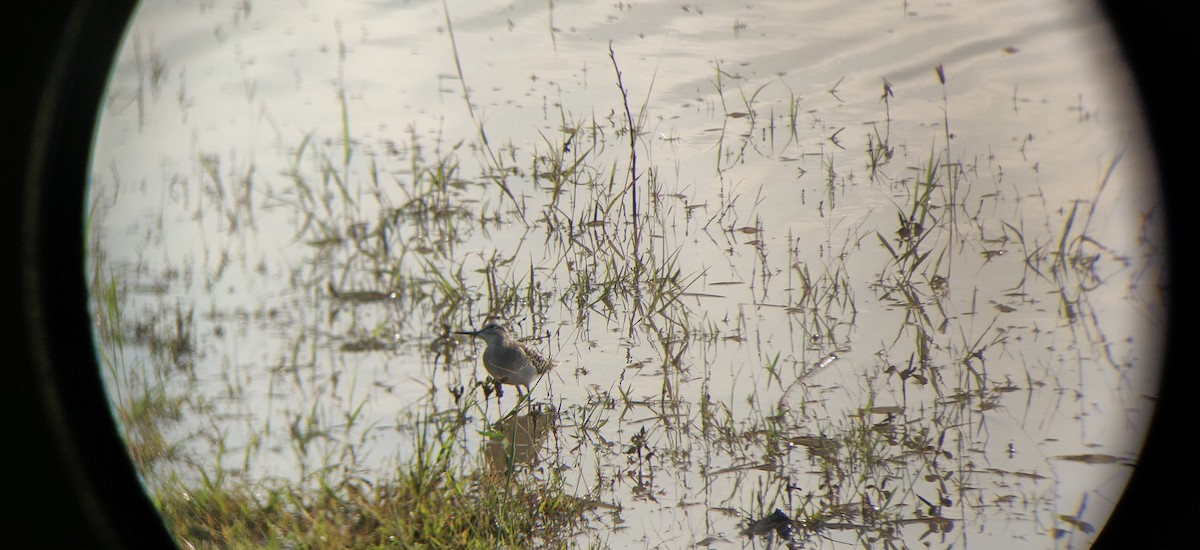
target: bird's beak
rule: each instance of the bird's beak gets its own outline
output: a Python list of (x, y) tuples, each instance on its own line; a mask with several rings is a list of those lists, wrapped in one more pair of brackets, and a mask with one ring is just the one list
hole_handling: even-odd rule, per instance
[(479, 331), (456, 331), (453, 333), (458, 334), (475, 336), (479, 334)]

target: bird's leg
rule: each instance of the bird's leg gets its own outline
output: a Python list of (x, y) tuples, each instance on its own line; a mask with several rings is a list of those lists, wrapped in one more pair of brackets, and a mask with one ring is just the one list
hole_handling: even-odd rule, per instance
[(501, 399), (503, 396), (503, 392), (502, 383), (498, 380), (494, 378), (491, 379), (494, 391), (497, 397), (497, 403), (499, 407), (501, 404)]

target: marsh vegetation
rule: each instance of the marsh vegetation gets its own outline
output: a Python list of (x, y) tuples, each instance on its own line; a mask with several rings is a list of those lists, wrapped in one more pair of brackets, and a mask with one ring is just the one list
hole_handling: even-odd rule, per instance
[[(442, 5), (410, 8), (437, 20), (435, 38), (446, 53), (435, 80), (439, 95), (409, 119), (384, 123), (364, 63), (387, 65), (369, 54), (409, 40), (378, 38), (341, 20), (317, 24), (329, 38), (294, 77), (324, 92), (309, 119), (261, 97), (275, 84), (244, 49), (274, 28), (248, 7), (214, 14), (220, 43), (233, 39), (242, 87), (221, 107), (235, 128), (248, 116), (265, 135), (160, 146), (148, 169), (135, 152), (164, 132), (205, 125), (198, 74), (156, 48), (153, 9), (135, 26), (114, 77), (96, 156), (88, 252), (98, 355), (133, 458), (169, 526), (184, 547), (796, 547), (846, 544), (884, 548), (984, 545), (1085, 546), (1094, 538), (1130, 473), (1153, 402), (1164, 297), (1159, 210), (1142, 148), (1119, 115), (1101, 119), (1077, 89), (1069, 104), (1053, 78), (1005, 84), (1003, 109), (991, 84), (956, 92), (954, 66), (932, 61), (918, 71), (760, 71), (752, 59), (694, 56), (671, 67), (620, 32), (600, 42), (555, 25), (654, 16), (720, 29), (671, 39), (736, 52), (780, 38), (768, 16), (686, 6), (568, 6), (507, 14), (509, 32), (551, 18), (535, 42), (551, 62), (530, 70), (533, 95), (489, 81), (487, 68), (531, 51), (482, 53), (500, 9)], [(455, 334), (499, 319), (560, 366), (535, 384), (527, 399), (491, 382), (479, 362), (482, 344)], [(917, 14), (900, 14), (901, 35), (912, 39), (924, 29)], [(994, 59), (1014, 58), (1019, 48), (1002, 44)], [(993, 118), (1006, 137), (976, 128)], [(1020, 48), (1052, 47), (1031, 38)]]

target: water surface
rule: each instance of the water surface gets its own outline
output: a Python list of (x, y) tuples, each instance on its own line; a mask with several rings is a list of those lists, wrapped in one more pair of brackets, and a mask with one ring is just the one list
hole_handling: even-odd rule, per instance
[(849, 8), (838, 2), (672, 3), (146, 3), (139, 9), (114, 68), (93, 160), (92, 281), (120, 289), (129, 346), (101, 345), (114, 404), (129, 400), (140, 380), (151, 379), (188, 403), (167, 430), (188, 455), (143, 473), (151, 487), (168, 470), (191, 480), (220, 469), (244, 479), (310, 483), (329, 472), (381, 481), (413, 455), (413, 419), (461, 409), (464, 392), (479, 399), (459, 437), (465, 465), (489, 453), (482, 434), (514, 405), (516, 392), (484, 398), (478, 344), (449, 335), (499, 318), (561, 364), (531, 392), (549, 427), (518, 462), (535, 476), (557, 471), (577, 497), (595, 503), (578, 543), (618, 547), (734, 547), (761, 544), (742, 531), (778, 508), (795, 526), (796, 544), (1086, 547), (1103, 526), (1134, 466), (1154, 403), (1164, 323), (1162, 207), (1127, 75), (1097, 10), (1077, 3), (872, 3)]

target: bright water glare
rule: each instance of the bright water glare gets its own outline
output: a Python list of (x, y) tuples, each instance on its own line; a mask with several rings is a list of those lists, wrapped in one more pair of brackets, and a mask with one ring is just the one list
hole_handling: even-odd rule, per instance
[[(1128, 74), (1097, 10), (1076, 2), (633, 2), (208, 2), (144, 2), (115, 61), (97, 137), (87, 229), (98, 346), (114, 407), (151, 493), (190, 494), (217, 478), (256, 489), (378, 491), (427, 450), (431, 428), (452, 470), (496, 469), (523, 483), (552, 486), (580, 504), (579, 521), (552, 539), (582, 546), (679, 548), (785, 546), (1087, 547), (1103, 526), (1135, 465), (1154, 402), (1165, 319), (1163, 213)], [(512, 385), (497, 394), (480, 360), (484, 344), (455, 334), (497, 321), (559, 364), (520, 402)], [(172, 525), (181, 541), (221, 541), (200, 528)]]

